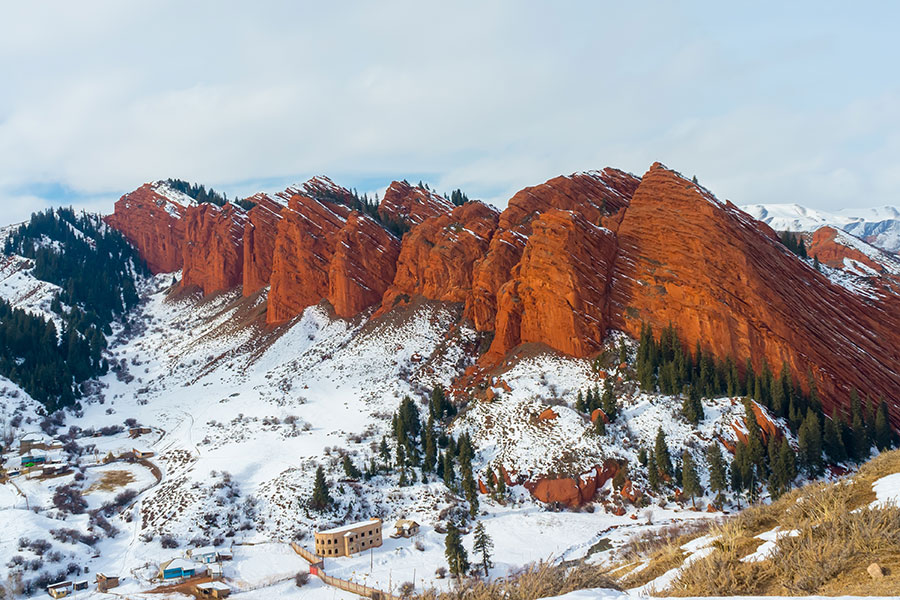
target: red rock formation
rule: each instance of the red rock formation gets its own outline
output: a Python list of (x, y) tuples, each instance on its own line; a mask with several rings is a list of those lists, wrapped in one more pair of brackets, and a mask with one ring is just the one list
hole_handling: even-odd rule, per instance
[(382, 219), (413, 227), (432, 217), (449, 213), (453, 210), (453, 205), (440, 196), (430, 191), (403, 182), (393, 181), (387, 189), (378, 207), (378, 212)]
[(114, 213), (106, 217), (105, 222), (122, 233), (138, 250), (153, 274), (176, 271), (182, 268), (183, 258), (184, 225), (182, 219), (187, 207), (193, 203), (190, 198), (172, 190), (163, 182), (144, 185), (134, 191), (124, 195), (116, 202)]
[(288, 207), (282, 210), (275, 245), (267, 309), (267, 323), (282, 323), (302, 313), (305, 308), (313, 305), (329, 295), (329, 278), (330, 266), (339, 234), (350, 214), (350, 210), (345, 206), (329, 202), (321, 202), (298, 194), (290, 199)]
[(489, 355), (499, 359), (521, 342), (541, 342), (573, 356), (583, 357), (597, 350), (602, 344), (608, 323), (606, 313), (608, 279), (616, 252), (615, 236), (608, 230), (592, 224), (577, 212), (550, 210), (537, 217), (532, 224), (532, 230), (519, 263), (513, 270), (511, 280), (505, 284), (499, 293), (495, 335)]
[(329, 269), (329, 288), (328, 297), (339, 317), (348, 318), (355, 316), (365, 309), (379, 302), (394, 278), (400, 247), (400, 241), (371, 218), (353, 212), (337, 237), (334, 254)]
[(472, 293), (467, 302), (466, 313), (474, 322), (479, 331), (494, 330), (497, 312), (497, 297), (501, 287), (510, 279), (513, 267), (518, 263), (524, 251), (526, 241), (531, 232), (532, 221), (541, 214), (551, 209), (557, 209), (577, 212), (591, 224), (598, 224), (603, 216), (618, 211), (626, 206), (639, 181), (636, 177), (615, 169), (607, 168), (602, 171), (582, 173), (554, 178), (540, 185), (527, 188), (515, 194), (499, 218), (498, 230), (491, 241), (488, 254), (475, 265)]
[(855, 274), (867, 276), (893, 276), (900, 279), (900, 259), (881, 250), (845, 232), (829, 227), (822, 227), (813, 233), (812, 238), (808, 251), (809, 256), (818, 258), (821, 263), (830, 267), (849, 271)]
[(285, 205), (271, 198), (265, 194), (258, 194), (247, 199), (257, 203), (248, 213), (248, 219), (244, 233), (243, 260), (243, 294), (248, 297), (270, 284), (276, 237), (281, 212)]
[(603, 420), (604, 424), (609, 424), (610, 420), (603, 410), (599, 408), (595, 408), (592, 412), (590, 416), (591, 422), (596, 424), (597, 419), (600, 418)]
[(548, 478), (538, 478), (532, 481), (526, 481), (524, 485), (535, 498), (546, 503), (561, 503), (571, 507), (576, 507), (592, 501), (597, 491), (608, 481), (615, 477), (619, 467), (618, 463), (612, 459), (606, 459), (602, 466), (598, 466), (576, 477)]
[[(846, 402), (851, 386), (865, 393), (894, 399), (900, 388), (900, 333), (900, 314), (830, 282), (780, 245), (773, 231), (730, 204), (720, 203), (709, 192), (656, 163), (643, 178), (618, 228), (619, 254), (615, 264), (610, 310), (613, 326), (637, 337), (643, 320), (658, 330), (672, 322), (689, 348), (698, 342), (718, 357), (751, 358), (758, 370), (764, 358), (776, 371), (784, 361), (804, 386), (808, 370), (814, 374), (827, 412)], [(892, 419), (900, 425), (900, 404), (892, 407)]]
[(418, 295), (434, 300), (464, 303), (471, 292), (473, 264), (483, 257), (497, 224), (498, 214), (496, 210), (480, 202), (470, 202), (448, 213), (427, 219), (404, 236), (393, 284), (385, 293), (379, 314), (391, 309), (400, 301)]
[(187, 208), (183, 219), (184, 227), (182, 286), (196, 285), (201, 288), (204, 294), (227, 290), (241, 284), (243, 277), (243, 234), (247, 216), (242, 209), (230, 203), (221, 208), (212, 204), (205, 203)]

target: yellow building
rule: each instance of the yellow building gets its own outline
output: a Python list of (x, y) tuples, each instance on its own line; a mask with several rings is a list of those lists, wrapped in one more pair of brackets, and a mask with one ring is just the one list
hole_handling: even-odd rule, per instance
[(343, 526), (315, 533), (315, 551), (318, 556), (327, 557), (347, 556), (382, 545), (382, 519), (374, 518), (367, 521)]

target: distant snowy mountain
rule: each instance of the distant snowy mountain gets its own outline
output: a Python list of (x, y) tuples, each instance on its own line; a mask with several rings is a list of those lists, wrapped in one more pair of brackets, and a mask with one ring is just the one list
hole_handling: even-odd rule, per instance
[(811, 232), (824, 226), (830, 226), (841, 229), (879, 248), (892, 252), (900, 252), (900, 209), (891, 206), (863, 209), (845, 209), (834, 212), (828, 212), (811, 209), (795, 204), (758, 204), (740, 207), (746, 212), (755, 218), (768, 224), (778, 231), (798, 231)]

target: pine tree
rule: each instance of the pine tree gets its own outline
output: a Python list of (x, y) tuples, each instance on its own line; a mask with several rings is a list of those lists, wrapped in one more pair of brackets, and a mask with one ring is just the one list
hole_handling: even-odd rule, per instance
[(696, 426), (704, 417), (704, 413), (699, 391), (696, 386), (688, 386), (688, 393), (686, 394), (682, 404), (682, 414), (688, 422)]
[(429, 472), (434, 469), (437, 456), (437, 444), (434, 429), (434, 416), (430, 413), (425, 429), (425, 447), (422, 466), (423, 472)]
[(693, 457), (689, 451), (685, 450), (682, 455), (682, 474), (681, 481), (684, 494), (690, 496), (692, 503), (692, 507), (696, 507), (695, 502), (695, 497), (700, 495), (702, 491), (699, 478), (695, 467)]
[(652, 491), (658, 491), (659, 489), (660, 479), (659, 468), (657, 464), (655, 454), (651, 453), (648, 460), (647, 471), (648, 482)]
[(658, 430), (655, 443), (655, 454), (656, 462), (661, 473), (671, 477), (673, 474), (673, 468), (670, 453), (665, 439), (665, 435), (660, 427)]
[(747, 443), (748, 457), (751, 463), (760, 471), (764, 470), (765, 466), (766, 452), (760, 428), (754, 411), (751, 404), (748, 400), (745, 404), (745, 423), (748, 429), (748, 438)]
[(878, 407), (874, 423), (874, 438), (876, 446), (882, 452), (894, 447), (894, 436), (889, 419), (888, 408), (886, 402), (882, 399)]
[(596, 419), (594, 423), (594, 430), (597, 435), (602, 436), (606, 435), (606, 429), (605, 422), (602, 416), (598, 414)]
[(844, 461), (847, 457), (846, 451), (836, 422), (832, 419), (825, 419), (823, 431), (822, 442), (825, 453), (830, 463), (835, 464)]
[(450, 523), (447, 528), (447, 533), (445, 537), (445, 556), (447, 560), (450, 573), (458, 578), (466, 574), (469, 568), (468, 555), (462, 543), (462, 540), (458, 529), (454, 524)]
[(446, 487), (452, 490), (455, 488), (455, 475), (453, 463), (453, 456), (449, 451), (444, 454), (443, 469), (442, 477)]
[(601, 408), (606, 415), (610, 422), (612, 422), (616, 420), (618, 413), (618, 408), (616, 399), (613, 393), (611, 379), (607, 379), (604, 388), (604, 390), (601, 402)]
[(807, 415), (799, 429), (798, 438), (798, 443), (800, 459), (802, 465), (805, 471), (812, 477), (818, 477), (823, 472), (822, 449), (822, 441), (819, 420), (812, 410), (808, 408)]
[(466, 469), (463, 474), (462, 488), (466, 499), (469, 504), (469, 515), (474, 518), (477, 514), (479, 509), (478, 493), (478, 489), (473, 476), (471, 469)]
[(706, 456), (709, 467), (709, 485), (711, 491), (717, 493), (724, 492), (727, 488), (728, 482), (726, 470), (726, 465), (718, 443), (714, 442), (707, 448)]
[(342, 466), (346, 476), (352, 479), (359, 479), (362, 475), (358, 468), (355, 466), (349, 456), (350, 455), (344, 454), (342, 461)]
[(645, 467), (648, 465), (648, 455), (647, 451), (645, 447), (641, 446), (638, 452), (638, 463)]
[(484, 575), (486, 579), (489, 575), (489, 569), (493, 567), (491, 556), (491, 552), (493, 548), (493, 541), (487, 533), (481, 521), (476, 524), (474, 531), (474, 539), (473, 548), (476, 554), (480, 555), (482, 568), (484, 569)]
[(391, 454), (385, 437), (383, 437), (380, 444), (379, 448), (379, 452), (382, 463), (386, 469), (390, 469), (391, 463)]
[(326, 481), (323, 467), (319, 466), (316, 471), (314, 487), (310, 505), (313, 510), (321, 511), (331, 506), (333, 502), (328, 490), (328, 486)]
[(577, 398), (575, 404), (575, 408), (578, 412), (585, 413), (587, 412), (587, 405), (586, 405), (583, 393), (580, 389), (577, 394)]

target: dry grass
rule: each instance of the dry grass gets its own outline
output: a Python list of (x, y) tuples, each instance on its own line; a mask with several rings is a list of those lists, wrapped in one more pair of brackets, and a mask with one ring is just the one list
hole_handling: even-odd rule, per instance
[[(879, 478), (900, 471), (900, 451), (884, 454), (864, 465), (854, 477), (834, 484), (816, 483), (794, 491), (770, 505), (753, 507), (716, 528), (714, 535), (718, 536), (711, 554), (694, 562), (684, 569), (667, 593), (674, 596), (694, 596), (740, 594), (766, 595), (779, 594), (818, 594), (891, 595), (900, 590), (900, 506), (870, 508), (873, 499), (872, 483)], [(760, 542), (755, 536), (776, 527), (799, 531), (798, 535), (781, 537), (776, 543), (775, 558), (751, 563), (741, 563), (741, 558), (753, 552)], [(886, 575), (882, 580), (871, 580), (865, 569), (874, 561), (885, 569)]]
[(100, 479), (92, 484), (83, 494), (88, 494), (93, 491), (112, 491), (126, 486), (136, 480), (133, 472), (122, 470), (111, 470), (103, 473)]
[(560, 595), (576, 590), (598, 588), (619, 589), (616, 583), (598, 567), (582, 564), (570, 567), (542, 562), (527, 567), (503, 579), (491, 581), (471, 580), (464, 580), (456, 591), (450, 592), (427, 591), (418, 598), (422, 600), (531, 600)]

